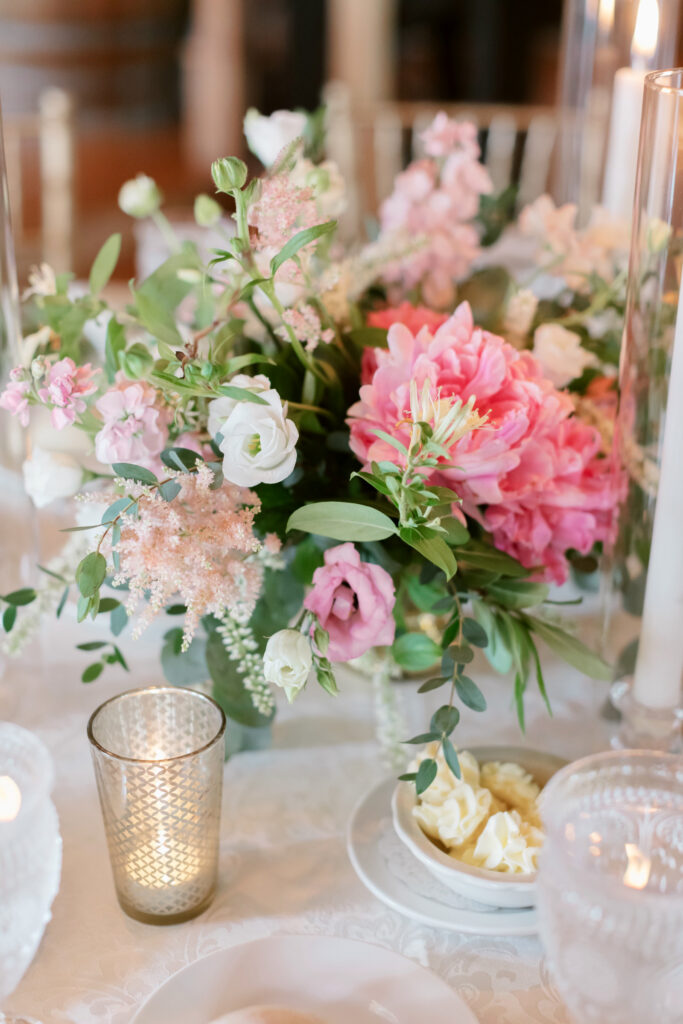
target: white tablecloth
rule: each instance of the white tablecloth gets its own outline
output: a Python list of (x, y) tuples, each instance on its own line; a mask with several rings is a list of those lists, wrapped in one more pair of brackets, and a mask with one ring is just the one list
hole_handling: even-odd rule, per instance
[[(565, 1024), (567, 1017), (549, 979), (538, 940), (469, 936), (425, 927), (385, 907), (358, 881), (345, 852), (345, 829), (353, 806), (382, 773), (374, 740), (372, 699), (368, 682), (351, 672), (343, 674), (343, 694), (334, 700), (311, 685), (292, 708), (282, 707), (274, 731), (272, 750), (239, 754), (225, 766), (219, 891), (210, 909), (194, 921), (171, 927), (147, 926), (126, 918), (115, 900), (85, 729), (88, 715), (102, 699), (129, 687), (160, 680), (154, 643), (141, 641), (125, 646), (134, 668), (131, 677), (112, 667), (101, 680), (85, 687), (79, 677), (89, 655), (73, 651), (72, 643), (94, 638), (98, 628), (90, 625), (87, 637), (67, 622), (48, 625), (42, 637), (43, 668), (14, 665), (2, 682), (17, 688), (18, 706), (12, 717), (41, 734), (54, 755), (57, 772), (55, 795), (64, 843), (63, 880), (40, 951), (5, 1009), (32, 1015), (46, 1024), (127, 1024), (146, 997), (175, 971), (218, 948), (274, 933), (317, 933), (365, 940), (385, 945), (434, 969), (467, 1000), (482, 1024)], [(549, 719), (536, 693), (529, 693), (526, 744), (574, 757), (606, 744), (597, 712), (606, 690), (551, 662), (548, 667), (555, 718)], [(457, 742), (520, 742), (511, 702), (511, 684), (492, 675), (482, 664), (479, 674), (491, 706), (483, 717), (464, 710)], [(429, 713), (426, 697), (416, 698), (414, 684), (402, 683), (410, 729), (421, 732)]]

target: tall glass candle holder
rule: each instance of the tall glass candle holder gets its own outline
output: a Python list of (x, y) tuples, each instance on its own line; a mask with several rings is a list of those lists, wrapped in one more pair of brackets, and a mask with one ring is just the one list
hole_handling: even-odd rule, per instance
[(621, 741), (624, 746), (676, 749), (680, 740), (681, 687), (683, 676), (683, 240), (683, 69), (652, 73), (646, 80), (619, 388), (619, 404), (615, 430), (615, 446), (623, 498), (616, 543), (611, 558), (610, 640), (620, 677), (614, 692), (623, 713)]
[(211, 698), (190, 689), (162, 686), (129, 691), (106, 702), (95, 711), (87, 725), (117, 895), (121, 907), (130, 916), (145, 923), (168, 924), (182, 922), (202, 912), (212, 901), (217, 881), (218, 849), (226, 719), (221, 709)]
[(570, 202), (578, 204), (580, 222), (585, 222), (595, 204), (601, 202), (615, 216), (630, 221), (634, 193), (635, 173), (644, 79), (649, 70), (671, 67), (675, 56), (680, 0), (565, 0), (562, 33), (559, 87), (560, 122), (553, 191), (558, 202)]

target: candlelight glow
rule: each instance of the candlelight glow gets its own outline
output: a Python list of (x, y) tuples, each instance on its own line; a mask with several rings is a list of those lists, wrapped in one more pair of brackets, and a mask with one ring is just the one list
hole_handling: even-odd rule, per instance
[(653, 57), (657, 46), (659, 23), (659, 9), (657, 0), (640, 0), (638, 8), (632, 44), (632, 63), (641, 67), (643, 62)]
[(10, 822), (16, 818), (20, 810), (22, 798), (20, 789), (16, 782), (10, 776), (4, 775), (0, 777), (0, 822)]
[(599, 4), (598, 19), (599, 27), (602, 33), (606, 34), (611, 30), (614, 20), (614, 14), (615, 0), (600, 0)]
[(651, 866), (651, 861), (649, 857), (643, 853), (637, 845), (632, 843), (626, 843), (625, 849), (628, 860), (628, 865), (623, 876), (623, 880), (624, 884), (633, 889), (642, 890), (647, 886), (650, 876)]

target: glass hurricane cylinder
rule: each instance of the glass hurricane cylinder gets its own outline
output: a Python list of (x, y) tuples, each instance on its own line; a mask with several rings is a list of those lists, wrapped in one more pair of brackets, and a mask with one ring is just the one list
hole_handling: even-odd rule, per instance
[(214, 896), (217, 878), (219, 833), (226, 719), (221, 709), (211, 698), (190, 689), (162, 686), (129, 691), (106, 702), (95, 711), (87, 725), (118, 901), (127, 915), (147, 923), (172, 924), (192, 918), (206, 909)]
[(630, 220), (635, 180), (635, 169), (644, 77), (648, 71), (671, 66), (674, 60), (681, 0), (565, 0), (562, 33), (558, 90), (560, 119), (553, 192), (558, 202), (571, 202), (579, 205), (579, 223), (585, 223), (593, 206), (600, 201), (617, 215)]
[(634, 751), (610, 751), (574, 762), (556, 774), (543, 790), (540, 809), (547, 834), (539, 863), (537, 890), (539, 929), (550, 972), (575, 1021), (586, 1024), (680, 1024), (683, 1001), (683, 760), (673, 755)]
[(620, 741), (623, 746), (676, 750), (680, 737), (680, 706), (683, 671), (683, 433), (683, 306), (681, 289), (683, 261), (683, 69), (650, 74), (646, 81), (619, 386), (619, 403), (615, 429), (615, 449), (623, 497), (617, 539), (611, 556), (608, 642), (618, 678), (613, 695), (623, 714)]

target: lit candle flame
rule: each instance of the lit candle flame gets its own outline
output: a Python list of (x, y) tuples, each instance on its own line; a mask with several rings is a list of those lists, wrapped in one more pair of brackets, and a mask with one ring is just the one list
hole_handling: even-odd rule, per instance
[(654, 56), (657, 45), (659, 26), (659, 8), (657, 0), (640, 0), (638, 8), (631, 50), (632, 66), (644, 68), (647, 62)]
[(608, 34), (613, 26), (614, 16), (615, 0), (600, 0), (598, 14), (598, 22), (600, 30), (603, 34)]
[(18, 815), (21, 805), (22, 800), (20, 788), (12, 777), (3, 774), (0, 778), (0, 822), (9, 822), (14, 820)]
[(651, 859), (645, 854), (640, 849), (636, 844), (630, 843), (625, 843), (625, 850), (628, 861), (628, 865), (623, 876), (623, 881), (626, 886), (638, 890), (644, 889), (647, 885), (650, 877), (651, 867)]

